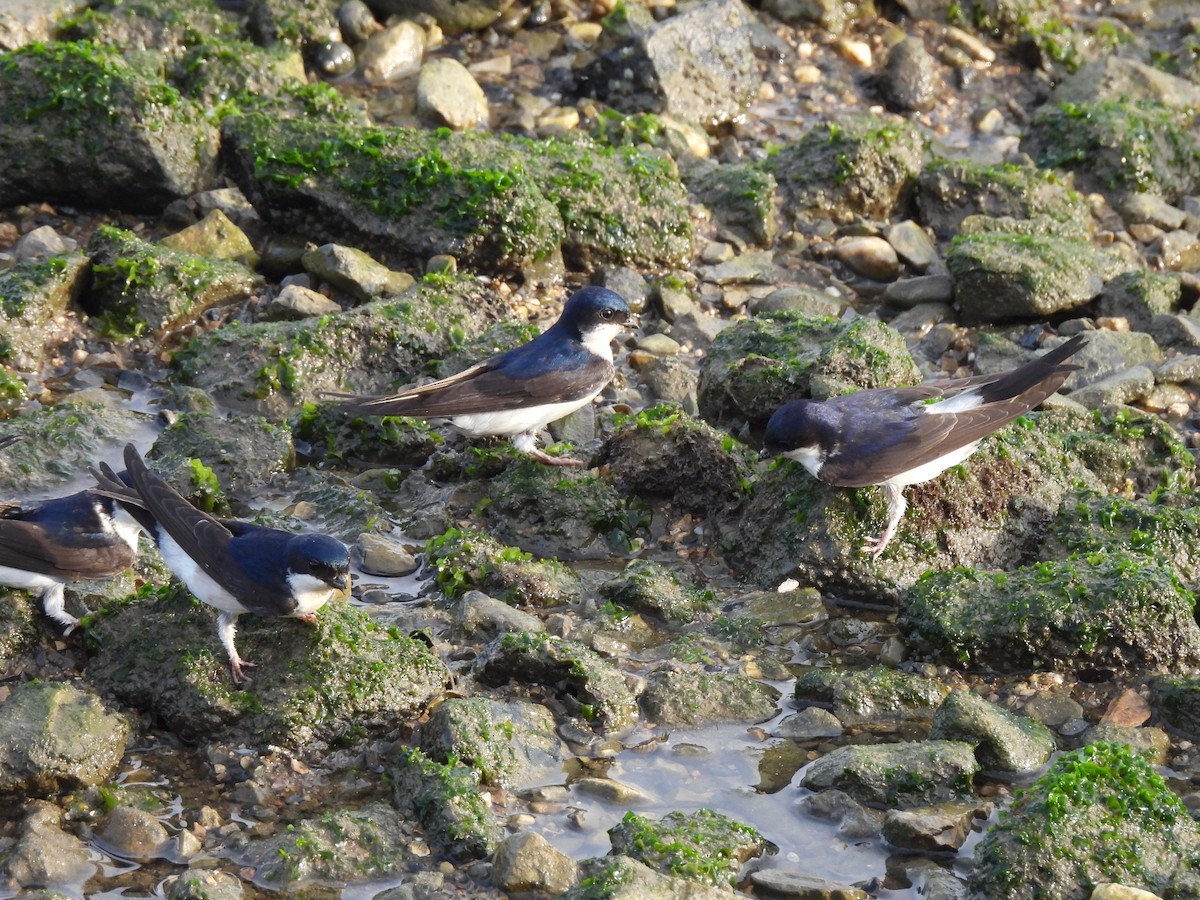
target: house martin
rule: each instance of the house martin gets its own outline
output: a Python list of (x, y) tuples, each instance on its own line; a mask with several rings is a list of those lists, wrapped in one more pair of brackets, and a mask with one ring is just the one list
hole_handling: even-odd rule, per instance
[(782, 455), (797, 461), (823, 482), (842, 487), (882, 486), (888, 503), (888, 519), (884, 531), (865, 546), (872, 558), (878, 558), (894, 535), (907, 505), (902, 488), (932, 479), (948, 468), (966, 461), (982, 438), (1034, 408), (1055, 392), (1078, 366), (1065, 364), (1086, 343), (1080, 334), (1032, 361), (1008, 372), (931, 382), (909, 387), (871, 389), (822, 401), (801, 400), (790, 402), (776, 410), (766, 425), (763, 456)]
[(234, 643), (236, 618), (243, 613), (301, 618), (312, 623), (316, 611), (332, 598), (350, 592), (349, 551), (340, 541), (324, 534), (297, 534), (232, 519), (219, 519), (194, 507), (164, 480), (150, 470), (131, 443), (124, 450), (128, 487), (104, 462), (92, 470), (99, 492), (120, 502), (157, 545), (166, 564), (196, 598), (218, 610), (217, 636), (229, 655), (233, 681), (240, 684), (245, 680), (243, 669), (254, 665), (239, 656)]
[(551, 465), (580, 466), (584, 464), (576, 459), (550, 456), (536, 446), (537, 433), (548, 424), (590, 403), (615, 374), (611, 342), (625, 327), (632, 315), (624, 299), (609, 289), (590, 285), (572, 293), (558, 319), (547, 331), (523, 345), (489, 359), (447, 378), (382, 397), (337, 396), (338, 405), (349, 412), (381, 416), (400, 415), (446, 421), (471, 438), (486, 435), (508, 437), (517, 449)]

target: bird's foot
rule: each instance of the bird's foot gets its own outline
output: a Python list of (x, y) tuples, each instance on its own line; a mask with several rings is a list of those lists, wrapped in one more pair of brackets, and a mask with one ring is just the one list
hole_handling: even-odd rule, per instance
[(583, 467), (586, 463), (571, 457), (560, 457), (552, 456), (539, 449), (535, 449), (528, 452), (535, 458), (544, 464), (561, 467)]
[(871, 557), (872, 561), (877, 560), (882, 554), (895, 534), (895, 529), (888, 528), (881, 535), (865, 540), (863, 546), (863, 550)]
[(308, 613), (295, 617), (300, 620), (310, 624), (315, 624), (317, 621), (317, 615), (314, 613)]
[(251, 680), (244, 673), (244, 668), (255, 668), (256, 664), (250, 661), (242, 659), (239, 657), (233, 657), (230, 662), (231, 674), (233, 682), (239, 686), (246, 683)]

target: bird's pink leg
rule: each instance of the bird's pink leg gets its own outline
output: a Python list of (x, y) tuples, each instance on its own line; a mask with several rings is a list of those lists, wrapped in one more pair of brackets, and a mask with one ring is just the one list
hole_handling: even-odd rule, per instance
[(873, 560), (878, 559), (896, 533), (899, 522), (907, 507), (907, 503), (903, 496), (903, 487), (886, 481), (882, 485), (888, 505), (888, 519), (884, 532), (877, 537), (869, 539), (865, 542), (864, 547)]
[(526, 432), (512, 437), (511, 441), (514, 447), (519, 451), (530, 455), (544, 464), (562, 467), (582, 467), (585, 463), (570, 457), (558, 457), (552, 456), (539, 449), (536, 445), (536, 435), (530, 432)]

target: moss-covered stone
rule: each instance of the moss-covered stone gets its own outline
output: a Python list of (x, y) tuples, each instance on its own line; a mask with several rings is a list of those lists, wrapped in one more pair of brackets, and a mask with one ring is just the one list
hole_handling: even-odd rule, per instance
[(501, 701), (480, 697), (451, 698), (439, 705), (419, 730), (420, 748), (434, 760), (448, 764), (454, 759), (476, 771), (481, 783), (516, 790), (548, 783), (561, 774), (563, 761), (563, 746), (556, 733), (553, 716), (544, 706), (520, 700)]
[(327, 811), (316, 817), (301, 819), (263, 838), (234, 840), (231, 850), (235, 859), (254, 870), (256, 883), (271, 889), (291, 892), (318, 885), (337, 887), (384, 879), (404, 873), (415, 859), (408, 848), (414, 837), (399, 813), (381, 803), (371, 803), (359, 809)]
[(1160, 194), (1170, 202), (1195, 191), (1200, 183), (1200, 143), (1191, 127), (1191, 113), (1156, 101), (1103, 100), (1074, 103), (1048, 103), (1034, 112), (1021, 146), (1042, 167), (1073, 170), (1084, 188), (1115, 192), (1150, 192)]
[(435, 571), (435, 580), (447, 600), (455, 600), (470, 590), (479, 590), (514, 606), (551, 607), (564, 605), (578, 598), (580, 590), (578, 577), (556, 560), (537, 560), (518, 548), (505, 545), (485, 533), (454, 528), (428, 542), (426, 549), (429, 564)]
[(690, 667), (673, 666), (650, 673), (641, 701), (647, 719), (662, 727), (694, 727), (733, 722), (751, 724), (767, 721), (778, 713), (779, 692), (775, 688), (736, 673), (713, 673)]
[(1045, 216), (1057, 224), (1059, 236), (1087, 237), (1091, 224), (1090, 208), (1085, 199), (1070, 187), (1058, 173), (1032, 166), (1004, 165), (986, 165), (965, 160), (938, 159), (923, 168), (920, 174), (916, 199), (923, 224), (933, 228), (940, 238), (947, 239), (956, 234), (965, 218), (975, 215), (1024, 219)]
[(677, 511), (713, 515), (744, 496), (748, 490), (756, 459), (752, 451), (726, 433), (688, 415), (673, 404), (658, 404), (625, 419), (619, 419), (617, 430), (606, 440), (596, 464), (607, 467), (605, 478), (618, 490), (649, 501), (666, 498)]
[(863, 317), (850, 321), (780, 312), (773, 312), (743, 320), (719, 334), (702, 365), (698, 391), (701, 417), (714, 424), (750, 421), (762, 425), (777, 408), (790, 400), (806, 397), (821, 399), (857, 388), (874, 388), (919, 382), (919, 372), (907, 351), (902, 337), (890, 327)]
[(92, 258), (92, 286), (84, 305), (93, 313), (93, 325), (110, 339), (125, 339), (158, 334), (190, 322), (209, 308), (249, 296), (261, 283), (261, 279), (245, 266), (233, 261), (199, 256), (142, 240), (130, 232), (105, 225), (97, 231), (89, 250)]
[(186, 48), (204, 43), (234, 40), (239, 32), (236, 20), (220, 11), (213, 0), (99, 0), (77, 15), (66, 16), (58, 22), (57, 34), (62, 41), (88, 41), (125, 52), (150, 50), (177, 58)]
[(898, 623), (918, 657), (962, 664), (984, 664), (1003, 669), (1050, 668), (1087, 663), (1133, 669), (1194, 665), (1200, 661), (1200, 633), (1193, 616), (1195, 595), (1183, 588), (1174, 572), (1159, 560), (1114, 548), (1021, 567), (1011, 572), (982, 572), (970, 569), (928, 572), (902, 595)]
[(712, 885), (733, 884), (743, 863), (766, 852), (770, 844), (757, 830), (720, 813), (702, 808), (692, 813), (670, 812), (655, 822), (633, 812), (627, 812), (619, 824), (608, 830), (614, 854), (632, 857), (665, 874), (682, 877)]
[[(288, 490), (294, 501), (284, 514), (274, 514), (274, 522), (262, 522), (287, 530), (319, 529), (349, 543), (365, 532), (387, 533), (394, 529), (389, 514), (380, 501), (388, 496), (352, 483), (332, 473), (308, 467), (296, 469), (288, 485)], [(263, 520), (264, 514), (260, 513), (258, 518)]]
[[(264, 48), (246, 41), (225, 40), (218, 42), (204, 42), (190, 48), (167, 70), (171, 81), (184, 95), (211, 110), (228, 112), (262, 103), (261, 98), (279, 98), (281, 106), (304, 94), (317, 95), (322, 92), (319, 85), (307, 86), (303, 59), (299, 51), (284, 45)], [(345, 105), (345, 100), (330, 98), (330, 108), (336, 110)]]
[(603, 583), (598, 590), (602, 598), (626, 608), (653, 615), (671, 622), (684, 623), (701, 619), (711, 612), (718, 599), (711, 590), (703, 590), (686, 585), (667, 567), (652, 560), (635, 560), (620, 575)]
[(712, 887), (698, 883), (690, 879), (670, 877), (659, 873), (648, 866), (627, 856), (605, 856), (582, 861), (580, 865), (580, 878), (576, 886), (562, 894), (560, 900), (647, 900), (651, 898), (674, 898), (685, 897), (689, 900), (728, 900), (729, 892), (726, 886)]
[(295, 439), (303, 444), (307, 455), (341, 465), (366, 464), (376, 466), (422, 466), (444, 442), (444, 438), (425, 421), (404, 416), (351, 416), (331, 406), (305, 402), (288, 420)]
[(777, 185), (774, 177), (755, 164), (716, 164), (704, 161), (695, 161), (680, 169), (690, 193), (711, 210), (715, 218), (724, 225), (744, 231), (754, 243), (769, 245), (777, 233), (776, 196)]
[(967, 25), (991, 38), (1010, 44), (1015, 43), (1031, 31), (1039, 29), (1049, 22), (1056, 8), (1050, 0), (968, 0), (962, 3), (952, 3), (946, 17), (952, 22)]
[(74, 204), (142, 210), (158, 213), (170, 201), (208, 187), (215, 174), (219, 135), (198, 109), (164, 81), (149, 57), (134, 65), (115, 50), (85, 41), (47, 44), (36, 42), (0, 57), (0, 119), (10, 124), (0, 132), (0, 156), (6, 160), (0, 175), (0, 205), (9, 206), (22, 201), (56, 199)]
[(96, 652), (87, 669), (90, 677), (126, 704), (155, 713), (170, 729), (191, 740), (238, 740), (294, 746), (317, 738), (346, 739), (397, 725), (403, 719), (416, 716), (447, 682), (446, 668), (423, 642), (377, 627), (365, 613), (343, 602), (330, 603), (318, 611), (316, 624), (250, 615), (240, 617), (237, 639), (240, 654), (256, 663), (250, 683), (240, 689), (230, 680), (227, 657), (217, 638), (214, 615), (174, 582), (168, 588), (147, 591), (123, 605), (107, 609), (95, 619), (90, 635)]
[(621, 672), (593, 651), (575, 642), (542, 633), (519, 632), (502, 635), (487, 646), (476, 660), (474, 671), (478, 679), (485, 684), (498, 685), (514, 680), (523, 683), (535, 683), (552, 692), (567, 713), (608, 731), (621, 731), (632, 725), (637, 717), (637, 702)]
[(0, 678), (7, 678), (24, 668), (31, 654), (36, 650), (38, 642), (37, 618), (40, 613), (37, 603), (27, 592), (5, 589), (0, 596)]
[(773, 175), (789, 198), (791, 207), (799, 214), (816, 215), (847, 223), (857, 216), (869, 219), (885, 220), (891, 217), (902, 197), (912, 186), (921, 167), (924, 141), (918, 129), (899, 118), (880, 125), (877, 119), (864, 119), (839, 123), (829, 122), (815, 127), (793, 143), (782, 148), (763, 165)]
[(255, 41), (265, 46), (280, 44), (293, 48), (304, 49), (335, 39), (339, 34), (336, 17), (336, 6), (319, 0), (248, 0), (246, 12), (248, 30)]
[[(82, 294), (87, 276), (87, 259), (81, 253), (38, 260), (21, 261), (0, 275), (0, 362), (22, 371), (40, 372), (44, 363), (49, 328), (55, 319), (63, 315), (71, 302)], [(2, 392), (4, 401), (23, 399), (24, 391), (15, 397), (11, 388), (7, 387)]]
[(1148, 270), (1136, 270), (1117, 277), (1106, 283), (1096, 304), (1100, 315), (1125, 318), (1133, 330), (1147, 330), (1154, 316), (1171, 312), (1180, 306), (1182, 293), (1181, 279), (1177, 274), (1152, 272)]
[(1150, 680), (1150, 704), (1166, 724), (1192, 740), (1200, 740), (1200, 679), (1190, 675), (1159, 675)]
[(891, 727), (907, 722), (930, 722), (948, 691), (940, 682), (881, 666), (874, 666), (863, 670), (829, 669), (811, 669), (797, 679), (794, 690), (794, 699), (799, 706), (815, 705), (829, 709), (845, 726)]
[(326, 391), (381, 394), (417, 380), (431, 360), (440, 358), (507, 312), (503, 301), (480, 285), (455, 284), (449, 289), (419, 284), (398, 298), (374, 301), (344, 313), (293, 322), (276, 322), (229, 326), (195, 337), (175, 353), (172, 361), (183, 382), (203, 389), (225, 408), (283, 420), (304, 402), (319, 400)]
[(1027, 318), (1040, 318), (1079, 307), (1089, 302), (1101, 292), (1105, 281), (1131, 269), (1130, 263), (1085, 241), (1068, 238), (1007, 232), (991, 232), (964, 236), (954, 239), (947, 253), (946, 262), (954, 281), (955, 296), (964, 318), (974, 323), (988, 323)]
[(461, 859), (485, 857), (493, 852), (500, 838), (500, 830), (486, 800), (481, 793), (477, 773), (461, 765), (436, 763), (417, 748), (402, 748), (397, 755), (395, 766), (388, 770), (394, 789), (393, 799), (397, 807), (416, 816), (421, 823), (429, 840), (439, 845), (453, 858)]
[(690, 254), (691, 225), (686, 212), (683, 190), (670, 158), (649, 149), (599, 147), (583, 137), (533, 141), (471, 133), (368, 128), (290, 120), (254, 113), (226, 121), (233, 171), (243, 189), (277, 226), (299, 231), (321, 241), (337, 240), (408, 263), (421, 263), (437, 253), (453, 253), (463, 265), (490, 271), (510, 271), (541, 263), (560, 252), (579, 269), (607, 263), (678, 265)]
[(966, 741), (974, 744), (976, 757), (986, 770), (1007, 772), (1028, 772), (1044, 766), (1057, 746), (1054, 735), (1044, 724), (1027, 716), (1019, 715), (989, 702), (971, 691), (957, 690), (949, 695), (937, 711), (930, 734), (933, 739)]
[(910, 809), (944, 802), (974, 799), (973, 777), (979, 768), (971, 745), (963, 742), (931, 740), (872, 745), (854, 745), (841, 747), (817, 759), (804, 770), (800, 785), (815, 791), (834, 789), (841, 790), (865, 805)]
[(1061, 756), (1047, 774), (1022, 791), (976, 848), (970, 883), (972, 895), (983, 900), (1046, 897), (1086, 900), (1099, 882), (1114, 882), (1163, 896), (1190, 896), (1169, 894), (1169, 886), (1178, 873), (1200, 866), (1200, 830), (1180, 800), (1145, 760), (1122, 744), (1094, 744)]

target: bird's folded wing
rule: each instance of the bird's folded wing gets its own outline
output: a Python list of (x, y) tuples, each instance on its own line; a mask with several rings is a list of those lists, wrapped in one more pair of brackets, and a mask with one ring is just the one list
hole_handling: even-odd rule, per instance
[(4, 518), (0, 523), (0, 566), (69, 579), (106, 577), (127, 568), (133, 561), (133, 553), (123, 541), (113, 540), (98, 534), (90, 541), (87, 535), (74, 535), (70, 545), (49, 541), (42, 529), (30, 523)]

